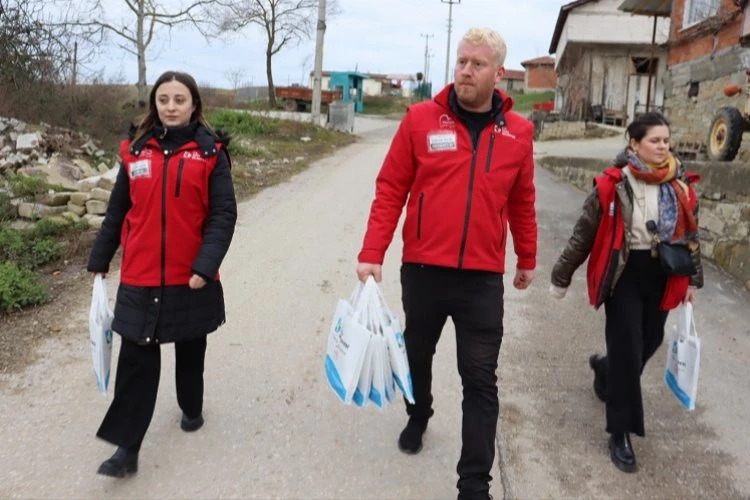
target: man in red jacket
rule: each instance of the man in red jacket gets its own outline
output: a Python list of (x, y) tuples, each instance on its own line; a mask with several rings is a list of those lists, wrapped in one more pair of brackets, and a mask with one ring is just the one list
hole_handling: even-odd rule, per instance
[(500, 35), (489, 29), (470, 29), (460, 41), (454, 76), (456, 83), (448, 85), (435, 99), (410, 106), (395, 136), (376, 181), (376, 189), (357, 269), (358, 278), (364, 281), (371, 274), (380, 282), (382, 263), (405, 203), (406, 217), (403, 229), (402, 301), (406, 317), (405, 336), (416, 404), (406, 404), (409, 420), (399, 439), (400, 450), (411, 455), (420, 451), (428, 420), (432, 415), (432, 359), (445, 322), (450, 315), (456, 328), (458, 367), (463, 386), (462, 454), (457, 466), (459, 499), (489, 498), (490, 471), (494, 460), (494, 443), (499, 410), (496, 372), (503, 331), (503, 280), (508, 226), (511, 232), (518, 261), (513, 286), (525, 290), (533, 281), (537, 248), (532, 123), (512, 111), (512, 99), (494, 88), (504, 75), (505, 43)]

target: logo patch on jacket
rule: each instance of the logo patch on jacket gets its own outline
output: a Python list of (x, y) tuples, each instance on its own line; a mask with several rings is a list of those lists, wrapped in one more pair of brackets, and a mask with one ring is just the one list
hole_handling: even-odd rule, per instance
[(456, 132), (439, 131), (441, 132), (432, 132), (428, 134), (428, 152), (457, 151), (457, 136)]
[(444, 114), (440, 116), (439, 121), (439, 126), (442, 128), (448, 128), (453, 129), (457, 126), (455, 122), (448, 114)]
[(143, 178), (147, 178), (151, 177), (151, 161), (146, 159), (130, 162), (129, 168), (130, 178), (132, 179)]
[(499, 133), (504, 136), (509, 137), (516, 140), (516, 136), (509, 131), (507, 127), (495, 125), (494, 133)]
[(203, 161), (205, 162), (205, 158), (203, 158), (199, 152), (195, 151), (186, 151), (182, 154), (184, 159), (189, 159)]

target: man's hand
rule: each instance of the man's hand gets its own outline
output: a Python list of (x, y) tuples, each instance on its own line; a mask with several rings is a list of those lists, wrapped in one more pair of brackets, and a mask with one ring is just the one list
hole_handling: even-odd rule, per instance
[(697, 294), (698, 292), (696, 287), (690, 286), (689, 286), (685, 296), (682, 301), (683, 304), (689, 303), (694, 304), (696, 299), (697, 299)]
[(520, 290), (527, 289), (531, 284), (534, 279), (535, 275), (535, 270), (527, 270), (517, 269), (515, 277), (513, 283), (515, 287)]
[(357, 266), (357, 275), (360, 281), (365, 282), (370, 275), (374, 276), (375, 281), (379, 283), (382, 279), (382, 265), (378, 264), (370, 263), (359, 263)]
[(196, 274), (193, 274), (189, 282), (189, 287), (192, 289), (199, 289), (206, 285), (206, 281), (203, 278)]

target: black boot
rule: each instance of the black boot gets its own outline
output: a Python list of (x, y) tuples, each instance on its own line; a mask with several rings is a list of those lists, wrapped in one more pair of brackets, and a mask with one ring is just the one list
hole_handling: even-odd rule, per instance
[(428, 419), (410, 417), (406, 426), (400, 435), (398, 444), (401, 451), (407, 454), (416, 454), (422, 449), (422, 437), (427, 427)]
[(138, 468), (138, 452), (130, 452), (125, 448), (119, 446), (113, 456), (101, 464), (98, 469), (97, 473), (107, 476), (122, 478), (127, 474), (132, 474), (137, 472)]
[(606, 402), (606, 386), (603, 377), (599, 368), (600, 361), (604, 358), (596, 353), (589, 358), (589, 364), (594, 373), (593, 389), (598, 399), (603, 402)]
[(611, 459), (615, 466), (622, 471), (628, 473), (636, 472), (637, 468), (636, 458), (630, 441), (630, 437), (628, 433), (618, 433), (610, 435), (609, 442), (609, 446)]
[(198, 415), (197, 417), (193, 418), (188, 417), (184, 412), (183, 414), (180, 426), (183, 431), (188, 432), (193, 432), (198, 430), (203, 426), (204, 422), (202, 415)]

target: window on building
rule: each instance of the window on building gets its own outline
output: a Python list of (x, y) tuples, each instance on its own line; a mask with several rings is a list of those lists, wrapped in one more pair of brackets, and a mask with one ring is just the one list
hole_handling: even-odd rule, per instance
[[(643, 75), (649, 75), (649, 63), (650, 59), (646, 57), (634, 57), (630, 59), (633, 65), (631, 73)], [(652, 75), (656, 73), (656, 71), (658, 64), (658, 58), (654, 58), (651, 67), (651, 71)]]
[(685, 28), (701, 22), (717, 14), (720, 6), (720, 0), (687, 0), (684, 13), (683, 28)]

